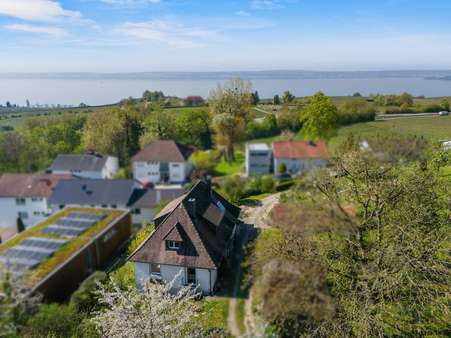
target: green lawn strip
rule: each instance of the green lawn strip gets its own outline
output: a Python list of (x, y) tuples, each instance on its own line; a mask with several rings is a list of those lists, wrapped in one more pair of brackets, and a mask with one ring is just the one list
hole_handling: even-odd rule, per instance
[[(78, 250), (89, 242), (94, 237), (98, 234), (116, 218), (123, 213), (120, 211), (107, 210), (108, 216), (100, 221), (76, 238), (71, 239), (51, 256), (39, 264), (37, 268), (31, 271), (26, 275), (26, 279), (30, 286), (41, 280)], [(105, 210), (78, 208), (68, 208), (48, 218), (43, 222), (35, 226), (30, 228), (12, 239), (0, 247), (0, 253), (10, 248), (24, 240), (30, 237), (55, 238), (60, 239), (67, 239), (64, 237), (56, 236), (52, 236), (42, 233), (43, 229), (72, 212), (87, 212), (95, 214), (99, 214), (106, 213)]]
[(221, 160), (218, 164), (214, 170), (215, 172), (215, 176), (223, 176), (234, 175), (238, 174), (243, 171), (242, 170), (244, 165), (245, 159), (244, 153), (240, 151), (236, 151), (235, 154), (235, 159), (233, 162), (229, 163), (223, 158)]
[(220, 329), (228, 332), (228, 319), (229, 299), (226, 297), (205, 297), (201, 302), (202, 307), (201, 312), (198, 317), (199, 322), (204, 331), (208, 331), (214, 329)]

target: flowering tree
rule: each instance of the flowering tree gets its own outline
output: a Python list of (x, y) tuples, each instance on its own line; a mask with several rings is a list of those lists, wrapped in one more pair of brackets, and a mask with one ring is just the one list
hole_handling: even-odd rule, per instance
[(106, 307), (97, 313), (93, 319), (103, 337), (150, 337), (193, 337), (200, 336), (198, 329), (193, 323), (193, 319), (195, 312), (195, 306), (193, 299), (198, 295), (196, 290), (189, 287), (183, 287), (176, 293), (171, 292), (174, 282), (166, 284), (147, 283), (142, 290), (134, 288), (123, 290), (113, 283), (109, 286), (100, 286), (99, 295), (99, 302)]
[(41, 299), (40, 295), (34, 295), (30, 294), (30, 289), (24, 285), (23, 281), (19, 278), (14, 277), (6, 267), (0, 265), (0, 337), (6, 337), (15, 336), (18, 332), (21, 326), (26, 320), (27, 316), (35, 310), (39, 304)]

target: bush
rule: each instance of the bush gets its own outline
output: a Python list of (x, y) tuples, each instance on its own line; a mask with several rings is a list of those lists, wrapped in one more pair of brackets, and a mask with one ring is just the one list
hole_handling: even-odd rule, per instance
[(278, 174), (285, 174), (287, 170), (287, 167), (285, 163), (282, 162), (278, 164), (277, 169)]
[(247, 130), (246, 129), (248, 139), (253, 139), (273, 136), (279, 134), (280, 130), (277, 124), (277, 120), (275, 116), (271, 114), (267, 114), (261, 122), (256, 121), (252, 121), (248, 123)]
[(219, 157), (217, 153), (213, 151), (200, 151), (200, 150), (195, 152), (192, 156), (193, 166), (194, 164), (195, 169), (209, 173), (212, 173), (219, 161)]
[(70, 299), (70, 303), (74, 308), (78, 312), (89, 312), (96, 306), (97, 302), (96, 294), (97, 284), (106, 280), (107, 276), (104, 272), (100, 271), (96, 271), (90, 276), (85, 280), (82, 283), (78, 289), (72, 295)]

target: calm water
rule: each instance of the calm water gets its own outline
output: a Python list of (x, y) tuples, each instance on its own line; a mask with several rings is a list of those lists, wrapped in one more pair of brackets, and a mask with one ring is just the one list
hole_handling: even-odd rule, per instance
[[(210, 91), (221, 80), (216, 79), (100, 79), (13, 79), (0, 78), (0, 103), (4, 104), (7, 101), (24, 105), (27, 98), (33, 104), (68, 104), (77, 105), (82, 102), (91, 105), (98, 105), (112, 103), (129, 96), (137, 97), (141, 96), (144, 90), (161, 90), (167, 95), (172, 95), (183, 97), (190, 95), (199, 95), (207, 97)], [(436, 96), (451, 96), (451, 81), (437, 80), (429, 80), (419, 77), (395, 77), (393, 78), (354, 78), (314, 79), (251, 79), (254, 89), (259, 91), (260, 97), (271, 97), (275, 94), (288, 90), (298, 96), (305, 96), (321, 90), (330, 95), (350, 95), (357, 91), (364, 95), (372, 93), (400, 93), (406, 91), (415, 95)]]

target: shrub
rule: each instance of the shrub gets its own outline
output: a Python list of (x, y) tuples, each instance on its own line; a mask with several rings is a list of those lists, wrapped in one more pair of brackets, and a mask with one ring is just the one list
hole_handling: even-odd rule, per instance
[(211, 174), (218, 163), (218, 157), (216, 153), (212, 151), (200, 151), (200, 150), (195, 152), (192, 156), (193, 165), (197, 170), (204, 171)]
[(286, 164), (282, 162), (278, 164), (277, 169), (278, 174), (285, 174), (287, 170)]
[(78, 312), (89, 312), (96, 306), (97, 302), (96, 295), (97, 283), (105, 281), (107, 277), (106, 273), (100, 271), (96, 271), (90, 276), (85, 280), (84, 280), (80, 286), (72, 295), (70, 299), (70, 303), (74, 308)]

